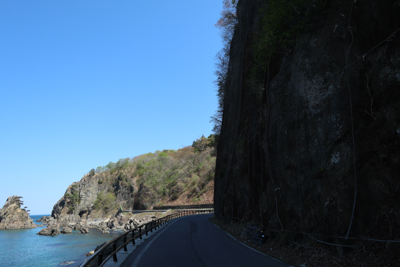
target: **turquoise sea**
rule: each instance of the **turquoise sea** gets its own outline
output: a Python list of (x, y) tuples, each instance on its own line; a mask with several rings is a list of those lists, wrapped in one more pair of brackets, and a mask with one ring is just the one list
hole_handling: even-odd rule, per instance
[[(78, 231), (74, 231), (70, 234), (62, 234), (55, 236), (40, 236), (36, 234), (44, 227), (39, 227), (34, 229), (14, 230), (0, 230), (0, 266), (9, 267), (23, 267), (27, 266), (34, 267), (52, 267), (59, 266), (74, 267), (79, 265), (86, 258), (85, 254), (94, 249), (98, 245), (118, 235), (117, 233), (109, 234), (101, 234), (101, 232), (91, 228), (89, 234), (79, 234)], [(31, 217), (37, 225), (36, 220), (46, 215), (32, 215)]]

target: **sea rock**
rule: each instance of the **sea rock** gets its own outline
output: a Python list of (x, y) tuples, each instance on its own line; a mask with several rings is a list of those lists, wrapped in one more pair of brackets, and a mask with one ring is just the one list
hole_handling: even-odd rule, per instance
[(48, 221), (48, 219), (49, 221), (51, 217), (49, 216), (42, 216), (41, 218), (36, 220), (36, 222), (38, 222), (47, 223)]
[(84, 228), (80, 229), (80, 232), (79, 233), (85, 234), (89, 233), (89, 228)]
[(29, 216), (28, 212), (24, 209), (21, 209), (21, 205), (23, 204), (21, 200), (22, 197), (18, 196), (12, 196), (7, 198), (6, 202), (2, 209), (0, 209), (0, 229), (28, 229), (37, 227), (33, 221)]
[(80, 231), (81, 229), (88, 228), (87, 222), (84, 220), (80, 221), (80, 222), (73, 225), (72, 224), (72, 229), (75, 230)]
[(101, 232), (103, 233), (101, 234), (109, 234), (110, 232), (105, 230)]
[(62, 228), (61, 233), (65, 234), (72, 233), (72, 229), (69, 227), (63, 227), (63, 230)]
[(87, 256), (91, 256), (96, 252), (93, 250), (89, 252), (85, 255)]
[(60, 264), (64, 266), (65, 265), (70, 265), (75, 263), (75, 261), (67, 261)]
[(59, 226), (57, 225), (51, 225), (53, 226), (48, 226), (48, 227), (43, 229), (39, 232), (36, 234), (41, 235), (52, 236), (59, 235), (60, 233)]
[(117, 218), (113, 218), (109, 220), (106, 224), (108, 228), (112, 229), (117, 227), (118, 226), (119, 226)]
[(72, 226), (72, 227), (73, 230), (77, 230), (78, 231), (82, 229), (82, 225), (78, 224), (76, 224)]
[(48, 225), (52, 225), (57, 223), (57, 219), (56, 221), (53, 217), (49, 216), (44, 216), (39, 219), (35, 221), (38, 222), (42, 222), (44, 224)]

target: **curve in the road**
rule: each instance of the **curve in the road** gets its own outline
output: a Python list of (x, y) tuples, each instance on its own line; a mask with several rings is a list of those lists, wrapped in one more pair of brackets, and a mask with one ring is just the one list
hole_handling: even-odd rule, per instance
[(288, 267), (289, 265), (273, 258), (257, 252), (239, 242), (227, 235), (225, 231), (217, 227), (209, 220), (215, 214), (202, 214), (183, 217), (175, 220), (168, 224), (165, 228), (151, 236), (148, 240), (132, 252), (128, 257), (120, 266), (125, 267), (162, 266), (180, 267), (179, 266), (201, 267), (228, 266), (237, 267), (241, 266)]

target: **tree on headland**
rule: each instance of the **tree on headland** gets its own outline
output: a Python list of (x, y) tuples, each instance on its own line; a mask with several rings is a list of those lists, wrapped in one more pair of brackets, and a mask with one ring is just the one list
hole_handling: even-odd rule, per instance
[(209, 147), (213, 147), (215, 144), (215, 136), (216, 135), (212, 134), (207, 138), (205, 138), (204, 135), (200, 136), (202, 137), (194, 141), (193, 142), (192, 146), (195, 150), (195, 152), (201, 152), (205, 150), (205, 149)]

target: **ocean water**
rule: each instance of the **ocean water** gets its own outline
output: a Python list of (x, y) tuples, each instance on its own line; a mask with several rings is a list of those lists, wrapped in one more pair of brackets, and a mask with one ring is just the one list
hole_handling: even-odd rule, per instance
[[(104, 234), (92, 228), (88, 234), (79, 234), (78, 231), (74, 231), (70, 234), (62, 234), (55, 236), (41, 236), (36, 234), (44, 227), (39, 227), (34, 229), (12, 230), (0, 230), (0, 267), (23, 267), (27, 266), (34, 267), (54, 267), (59, 266), (74, 267), (79, 265), (86, 258), (85, 254), (92, 250), (97, 246), (104, 242), (113, 238), (119, 233)], [(46, 215), (32, 215), (31, 217), (37, 225), (36, 220)]]

